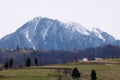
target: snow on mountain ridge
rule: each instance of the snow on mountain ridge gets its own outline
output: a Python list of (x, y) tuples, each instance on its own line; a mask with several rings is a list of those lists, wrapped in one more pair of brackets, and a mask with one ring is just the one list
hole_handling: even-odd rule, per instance
[[(33, 47), (33, 49), (37, 49), (36, 48), (33, 42), (34, 41), (32, 41), (35, 34), (36, 30), (38, 26), (38, 24), (42, 18), (43, 17), (38, 17), (34, 18), (34, 19), (29, 21), (28, 24), (26, 22), (25, 26), (26, 25), (22, 30), (20, 27), (20, 30), (21, 34), (25, 35), (25, 36), (28, 41)], [(25, 25), (23, 25), (23, 26), (24, 26)], [(19, 31), (18, 30), (18, 32), (19, 32)]]
[(36, 49), (33, 43), (31, 38), (30, 37), (29, 32), (30, 34), (29, 29), (27, 29), (25, 30), (24, 31), (25, 36), (28, 41), (33, 47), (33, 49)]
[[(33, 33), (34, 35), (36, 28), (37, 28), (40, 21), (44, 19), (46, 20), (46, 24), (45, 22), (46, 26), (47, 27), (43, 29), (41, 33), (42, 37), (43, 35), (43, 39), (44, 41), (47, 34), (48, 30), (49, 32), (50, 26), (51, 25), (55, 24), (52, 22), (55, 21), (56, 21), (60, 23), (60, 25), (63, 25), (61, 26), (66, 25), (63, 27), (71, 29), (73, 33), (77, 31), (78, 32), (83, 35), (87, 35), (86, 36), (90, 35), (91, 31), (89, 30), (85, 27), (77, 23), (73, 22), (65, 23), (61, 22), (58, 20), (53, 20), (45, 17), (41, 18), (43, 17), (38, 17), (34, 18), (34, 19), (29, 21), (29, 26), (27, 27), (31, 27), (34, 28)], [(97, 37), (102, 40), (105, 41), (105, 38), (101, 35), (102, 31), (101, 30), (97, 28), (93, 28), (92, 33), (93, 31), (96, 36)], [(28, 34), (26, 34), (29, 35), (25, 37), (28, 39), (29, 43), (31, 40), (28, 36), (30, 35)], [(27, 33), (29, 33), (28, 31)]]
[(29, 21), (30, 22), (37, 22), (41, 20), (42, 19), (44, 19), (40, 16), (38, 17), (37, 17)]
[(12, 35), (14, 33), (10, 33), (12, 34), (9, 34), (2, 38), (1, 39), (5, 40), (9, 39)]
[(37, 17), (35, 18), (34, 19), (29, 21), (29, 24), (31, 24), (31, 23), (35, 26), (33, 26), (36, 31), (37, 26), (39, 22), (42, 18), (43, 17)]
[(47, 34), (47, 32), (48, 32), (50, 27), (46, 28), (48, 29), (43, 29), (45, 30), (41, 32), (43, 37), (43, 39), (44, 41)]
[(105, 38), (101, 35), (102, 31), (101, 30), (97, 28), (93, 28), (92, 30), (95, 35), (100, 39), (104, 41), (105, 41)]
[(67, 23), (66, 26), (72, 29), (73, 32), (77, 31), (78, 32), (84, 35), (90, 35), (89, 31), (83, 26), (77, 23), (73, 22), (71, 23)]

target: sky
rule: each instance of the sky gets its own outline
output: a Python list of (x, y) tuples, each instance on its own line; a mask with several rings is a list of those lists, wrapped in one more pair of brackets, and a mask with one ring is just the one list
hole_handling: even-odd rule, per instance
[(115, 37), (116, 39), (120, 39), (120, 18), (120, 0), (0, 0), (0, 38), (10, 33), (14, 32), (24, 24), (28, 21), (34, 18), (39, 16), (43, 17), (47, 17), (53, 19), (57, 19), (63, 22), (75, 22), (80, 24), (84, 26), (89, 29), (92, 29), (92, 27), (96, 27), (102, 30), (107, 32)]

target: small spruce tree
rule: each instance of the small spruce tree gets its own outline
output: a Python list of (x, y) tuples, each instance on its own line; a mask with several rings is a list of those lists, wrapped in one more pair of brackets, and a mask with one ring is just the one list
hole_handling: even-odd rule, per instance
[(13, 65), (13, 59), (11, 58), (9, 63), (10, 69)]
[(16, 48), (17, 52), (19, 50), (19, 46), (17, 46)]
[(92, 70), (91, 73), (91, 80), (96, 80), (97, 79), (96, 75), (97, 75), (95, 70)]
[(4, 66), (6, 70), (7, 69), (8, 69), (9, 66), (7, 61)]
[(38, 66), (38, 60), (35, 56), (35, 65)]
[(74, 80), (76, 79), (77, 80), (77, 78), (80, 78), (81, 76), (81, 75), (78, 69), (76, 68), (74, 68), (71, 75), (73, 79)]
[(31, 62), (30, 58), (27, 58), (26, 61), (26, 67), (27, 67), (31, 66)]

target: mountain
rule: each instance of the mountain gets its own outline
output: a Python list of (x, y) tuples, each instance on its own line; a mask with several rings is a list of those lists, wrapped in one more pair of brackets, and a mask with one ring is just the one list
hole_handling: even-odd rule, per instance
[(115, 39), (114, 37), (107, 33), (97, 28), (93, 28), (93, 30), (89, 30), (83, 26), (79, 24), (75, 23), (64, 23), (58, 20), (54, 20), (44, 17), (45, 18), (39, 17), (37, 17), (33, 19), (26, 23), (21, 27), (15, 31), (15, 32), (8, 35), (4, 37), (0, 40), (0, 47), (3, 48), (12, 49), (16, 49), (17, 46), (19, 46), (19, 48), (31, 48), (35, 49), (52, 50), (65, 50), (72, 51), (76, 49), (80, 49), (93, 48), (100, 46), (108, 45), (109, 44), (114, 45), (118, 45), (118, 42), (120, 45), (120, 41), (116, 40)]

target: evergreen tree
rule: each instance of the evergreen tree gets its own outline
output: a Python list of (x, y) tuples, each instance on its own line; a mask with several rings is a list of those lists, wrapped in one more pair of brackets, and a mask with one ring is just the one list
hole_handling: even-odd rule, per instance
[(7, 61), (4, 66), (6, 70), (7, 69), (8, 69), (9, 66)]
[(95, 70), (92, 70), (91, 73), (91, 80), (96, 80), (97, 79), (96, 75), (97, 75)]
[(11, 58), (9, 63), (10, 69), (13, 65), (13, 59)]
[(26, 61), (26, 65), (27, 67), (31, 66), (31, 62), (30, 58), (27, 58)]
[(81, 75), (77, 68), (74, 68), (71, 75), (73, 79), (74, 80), (76, 79), (77, 80), (78, 77), (79, 79)]
[(17, 46), (16, 50), (18, 51), (19, 50), (19, 46)]
[(38, 60), (39, 59), (35, 58), (35, 65), (38, 66)]

